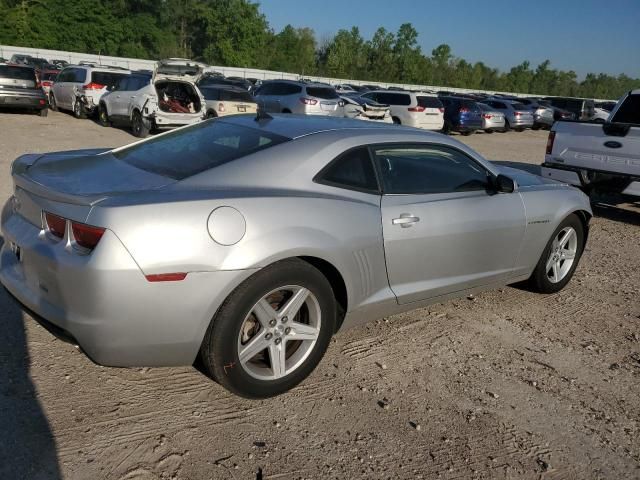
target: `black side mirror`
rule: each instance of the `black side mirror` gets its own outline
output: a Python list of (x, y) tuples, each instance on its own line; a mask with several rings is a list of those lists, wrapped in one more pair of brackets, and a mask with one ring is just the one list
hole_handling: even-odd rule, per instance
[(514, 180), (507, 176), (500, 173), (497, 177), (494, 177), (494, 187), (497, 192), (506, 193), (513, 193), (515, 190), (515, 184)]

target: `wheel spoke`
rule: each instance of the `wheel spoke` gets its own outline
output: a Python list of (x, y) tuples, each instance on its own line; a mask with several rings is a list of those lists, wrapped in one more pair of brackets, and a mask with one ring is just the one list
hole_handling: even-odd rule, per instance
[(546, 264), (546, 270), (545, 270), (547, 273), (547, 275), (552, 268), (555, 263), (555, 261), (553, 255), (551, 255)]
[(575, 230), (571, 229), (567, 231), (567, 232), (560, 241), (560, 248), (564, 248), (567, 244), (573, 237), (575, 234)]
[(259, 353), (269, 347), (269, 343), (264, 337), (264, 333), (258, 333), (245, 345), (241, 349), (239, 353), (239, 359), (242, 364), (246, 363), (253, 358)]
[(292, 339), (297, 340), (316, 340), (319, 335), (319, 330), (315, 327), (297, 322), (293, 322), (291, 326), (292, 329), (290, 334)]
[(294, 293), (294, 294), (282, 308), (278, 312), (278, 316), (281, 318), (286, 316), (290, 319), (293, 319), (300, 309), (308, 297), (310, 293), (308, 289), (304, 288), (301, 288)]
[(280, 344), (277, 345), (273, 342), (269, 347), (269, 351), (271, 366), (274, 378), (278, 378), (283, 377), (286, 373), (286, 341), (283, 340)]
[(558, 262), (554, 262), (552, 267), (553, 279), (554, 282), (558, 282), (559, 280), (559, 273), (560, 267)]
[(253, 307), (253, 312), (263, 328), (268, 328), (271, 320), (276, 318), (277, 314), (273, 308), (265, 298), (263, 298)]
[(561, 259), (566, 260), (574, 259), (575, 257), (575, 252), (574, 252), (570, 250), (563, 250), (561, 254)]

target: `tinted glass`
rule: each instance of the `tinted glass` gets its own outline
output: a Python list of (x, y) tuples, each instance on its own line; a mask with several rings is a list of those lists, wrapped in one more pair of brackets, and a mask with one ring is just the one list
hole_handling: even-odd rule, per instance
[(254, 103), (253, 97), (249, 93), (245, 91), (225, 90), (220, 90), (220, 100), (224, 101), (239, 102), (249, 102)]
[(611, 122), (625, 123), (640, 124), (640, 94), (635, 94), (633, 95), (629, 95), (624, 101), (616, 113)]
[(377, 147), (374, 151), (376, 161), (382, 174), (382, 179), (385, 193), (398, 194), (428, 194), (482, 190), (486, 189), (488, 181), (486, 171), (480, 165), (464, 154), (456, 150), (444, 146), (418, 145), (409, 145), (405, 146)]
[(493, 111), (493, 108), (488, 105), (481, 103), (479, 103), (477, 104), (482, 111)]
[(425, 108), (442, 108), (443, 104), (437, 97), (425, 96), (417, 96), (418, 105)]
[(513, 103), (512, 106), (515, 110), (527, 110), (527, 108), (524, 104), (520, 103)]
[(505, 104), (501, 102), (498, 102), (492, 101), (487, 103), (494, 108), (500, 109), (504, 109), (503, 110), (507, 108)]
[(306, 90), (308, 95), (314, 97), (325, 99), (338, 99), (339, 97), (335, 90), (336, 89), (324, 87), (307, 87)]
[(87, 78), (87, 71), (83, 69), (79, 68), (71, 70), (73, 73), (70, 82), (84, 83), (86, 78)]
[(278, 85), (276, 91), (278, 95), (287, 95), (300, 94), (302, 91), (302, 87), (299, 85), (283, 83)]
[(220, 90), (216, 88), (206, 87), (201, 87), (200, 89), (205, 99), (208, 100), (215, 101), (220, 99)]
[(367, 148), (357, 148), (344, 154), (331, 164), (322, 174), (320, 180), (324, 183), (328, 183), (337, 186), (343, 186), (347, 188), (354, 188), (359, 190), (376, 191), (378, 190), (377, 182), (372, 162)]
[[(91, 81), (98, 84), (113, 88), (117, 85), (119, 81), (128, 76), (128, 75), (123, 73), (103, 72), (99, 72), (95, 71), (91, 73)], [(126, 89), (131, 90), (129, 87)]]
[(411, 104), (411, 99), (410, 95), (406, 94), (396, 93), (387, 93), (381, 92), (377, 94), (377, 101), (384, 104), (392, 105), (396, 105), (407, 106)]
[(284, 142), (291, 139), (260, 130), (217, 121), (201, 123), (189, 128), (174, 131), (142, 143), (131, 146), (112, 154), (118, 159), (143, 170), (178, 180), (181, 180), (223, 164)]
[(51, 81), (55, 80), (58, 75), (58, 72), (46, 72), (41, 75), (41, 79), (45, 81)]
[(34, 70), (30, 68), (19, 67), (4, 65), (0, 65), (0, 78), (7, 78), (19, 80), (24, 80), (35, 81), (36, 79)]

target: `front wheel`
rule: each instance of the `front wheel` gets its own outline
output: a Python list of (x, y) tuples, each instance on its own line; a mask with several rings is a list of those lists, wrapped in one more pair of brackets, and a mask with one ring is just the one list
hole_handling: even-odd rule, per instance
[(73, 105), (73, 114), (75, 118), (80, 119), (85, 119), (87, 116), (86, 112), (82, 103), (80, 99), (76, 98)]
[(44, 108), (39, 111), (39, 116), (42, 117), (47, 117), (48, 115), (48, 108)]
[(555, 293), (565, 287), (572, 277), (580, 259), (584, 248), (585, 233), (583, 224), (575, 214), (571, 214), (557, 227), (549, 241), (529, 281), (533, 289), (542, 293)]
[(107, 127), (111, 126), (111, 122), (105, 105), (101, 103), (98, 108), (98, 122), (101, 126), (106, 127)]
[(145, 123), (140, 112), (138, 111), (134, 111), (132, 119), (132, 131), (133, 135), (139, 138), (144, 138), (148, 136), (150, 132), (150, 129)]
[(299, 259), (290, 259), (278, 262), (260, 271), (241, 284), (225, 301), (210, 324), (201, 347), (200, 356), (207, 373), (224, 387), (234, 393), (247, 398), (265, 398), (281, 394), (294, 387), (308, 376), (319, 363), (327, 348), (335, 328), (337, 307), (331, 286), (326, 278), (319, 270)]
[(52, 92), (49, 97), (49, 108), (53, 111), (58, 111), (57, 103), (56, 102), (55, 97)]

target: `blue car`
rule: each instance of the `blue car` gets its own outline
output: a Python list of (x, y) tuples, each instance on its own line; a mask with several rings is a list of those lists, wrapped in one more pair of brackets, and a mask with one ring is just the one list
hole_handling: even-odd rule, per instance
[(444, 123), (443, 132), (448, 133), (454, 131), (459, 132), (463, 135), (469, 135), (477, 130), (481, 130), (483, 126), (482, 117), (482, 111), (476, 101), (467, 98), (452, 96), (439, 96), (440, 99), (444, 106)]

